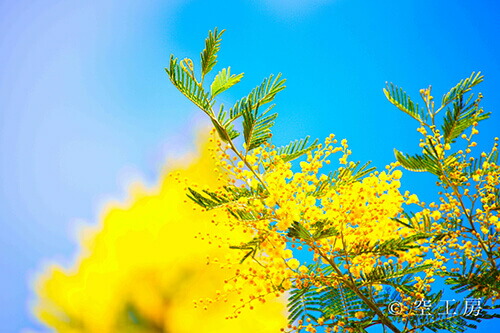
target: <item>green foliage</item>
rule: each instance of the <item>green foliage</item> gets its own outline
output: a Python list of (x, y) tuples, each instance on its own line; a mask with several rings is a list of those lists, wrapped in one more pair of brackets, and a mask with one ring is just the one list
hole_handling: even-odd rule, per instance
[(260, 146), (271, 138), (271, 129), (277, 116), (277, 113), (275, 113), (268, 115), (269, 111), (273, 108), (273, 105), (263, 112), (259, 114), (259, 104), (257, 104), (255, 108), (252, 108), (251, 102), (248, 102), (246, 108), (242, 111), (243, 119), (243, 130), (247, 152), (250, 151)]
[(236, 102), (229, 112), (229, 117), (228, 121), (231, 122), (241, 116), (243, 117), (243, 128), (245, 137), (246, 149), (248, 151), (258, 147), (269, 140), (271, 132), (271, 128), (274, 124), (277, 114), (266, 115), (274, 106), (273, 104), (260, 114), (258, 111), (259, 107), (270, 102), (275, 98), (276, 94), (285, 88), (284, 84), (285, 80), (281, 78), (281, 73), (276, 76), (272, 75), (267, 78), (257, 87), (252, 90), (249, 95)]
[(426, 115), (423, 108), (422, 108), (416, 103), (414, 103), (404, 90), (391, 83), (387, 83), (383, 91), (386, 97), (390, 102), (401, 110), (409, 115), (413, 118), (420, 122), (426, 119)]
[(281, 78), (281, 74), (275, 75), (277, 76), (271, 75), (263, 81), (260, 85), (253, 89), (249, 95), (245, 99), (251, 103), (251, 108), (253, 109), (265, 104), (273, 101), (277, 93), (285, 89), (285, 85), (286, 80)]
[(360, 251), (360, 253), (372, 253), (384, 255), (389, 256), (398, 256), (398, 252), (402, 251), (406, 251), (410, 249), (419, 247), (420, 245), (416, 242), (420, 240), (427, 240), (433, 236), (433, 234), (425, 233), (416, 233), (416, 234), (409, 236), (405, 238), (387, 240), (383, 242), (378, 241), (372, 246), (365, 250)]
[(308, 145), (310, 137), (308, 135), (305, 139), (296, 140), (291, 142), (287, 145), (276, 149), (277, 155), (282, 156), (282, 160), (285, 162), (288, 162), (300, 157), (301, 156), (314, 149), (318, 146), (318, 142), (317, 138), (313, 143), (309, 144)]
[(292, 239), (304, 241), (306, 243), (310, 243), (321, 239), (329, 237), (338, 236), (339, 232), (336, 228), (328, 226), (328, 221), (317, 221), (315, 224), (315, 228), (312, 234), (302, 225), (301, 226), (300, 222), (294, 221), (292, 225), (287, 232), (287, 236)]
[(205, 41), (205, 48), (201, 53), (201, 80), (196, 78), (192, 60), (187, 58), (180, 61), (172, 56), (170, 60), (170, 64), (166, 71), (175, 87), (208, 115), (222, 140), (232, 144), (234, 150), (236, 149), (232, 141), (241, 134), (235, 128), (234, 120), (243, 117), (242, 124), (246, 147), (246, 152), (256, 148), (267, 142), (271, 136), (271, 129), (278, 114), (268, 114), (273, 106), (260, 113), (258, 108), (263, 105), (272, 102), (278, 92), (282, 91), (285, 87), (285, 80), (281, 78), (281, 74), (271, 75), (255, 88), (246, 96), (241, 99), (227, 112), (221, 103), (217, 116), (212, 108), (216, 103), (215, 97), (241, 81), (243, 74), (231, 74), (230, 67), (222, 69), (215, 77), (208, 89), (204, 89), (204, 81), (207, 74), (211, 72), (217, 63), (217, 58), (224, 29), (220, 33), (216, 27), (213, 32), (211, 30)]
[(469, 298), (473, 297), (476, 298), (480, 298), (484, 297), (484, 294), (490, 294), (495, 291), (500, 291), (500, 273), (496, 270), (492, 270), (484, 263), (475, 267), (475, 265), (469, 265), (469, 271), (465, 272), (466, 266), (462, 266), (462, 273), (450, 273), (446, 274), (447, 278), (444, 282), (452, 287), (450, 288), (459, 293), (466, 293), (465, 297)]
[[(373, 314), (368, 306), (349, 288), (343, 285), (339, 285), (335, 287), (319, 287), (309, 284), (302, 288), (291, 290), (288, 301), (289, 317), (289, 323), (293, 324), (300, 320), (305, 321), (309, 319), (314, 325), (318, 326), (318, 319), (321, 317), (325, 319), (327, 324), (332, 326), (336, 320), (342, 320), (346, 323), (346, 327), (356, 328), (358, 332), (368, 326), (373, 318)], [(331, 274), (331, 266), (307, 265), (310, 271), (320, 272), (325, 275)], [(361, 321), (354, 320), (356, 312), (364, 312), (367, 316)]]
[(240, 81), (243, 77), (243, 73), (236, 75), (235, 74), (231, 75), (230, 72), (230, 67), (222, 69), (217, 75), (212, 83), (210, 89), (212, 98), (213, 98), (220, 93), (228, 89)]
[(388, 284), (399, 288), (403, 288), (408, 285), (400, 282), (402, 280), (393, 280), (395, 279), (413, 275), (424, 271), (431, 268), (433, 264), (423, 264), (405, 267), (403, 269), (396, 264), (392, 264), (386, 263), (383, 265), (375, 267), (372, 271), (366, 274), (363, 274), (362, 278), (365, 284), (374, 284), (372, 283)]
[(355, 317), (355, 312), (362, 311), (369, 315), (371, 311), (367, 306), (359, 297), (359, 296), (346, 286), (341, 285), (334, 288), (326, 288), (323, 293), (324, 305), (324, 312), (326, 316), (338, 316), (346, 319), (350, 321)]
[(188, 197), (200, 206), (208, 210), (217, 208), (222, 206), (227, 203), (233, 202), (238, 199), (228, 195), (222, 194), (218, 194), (214, 192), (211, 192), (207, 190), (203, 190), (203, 194), (191, 188), (188, 188), (189, 192)]
[(323, 221), (317, 221), (314, 225), (315, 227), (312, 236), (314, 240), (319, 240), (325, 238), (331, 237), (335, 237), (340, 235), (339, 231), (334, 227), (330, 227), (330, 221), (326, 220), (321, 220)]
[(310, 233), (300, 222), (294, 221), (292, 225), (289, 229), (287, 235), (289, 237), (293, 239), (293, 238), (305, 241), (307, 243), (308, 243), (314, 240), (314, 238)]
[(241, 245), (235, 246), (237, 245), (231, 246), (230, 247), (231, 249), (235, 249), (247, 251), (240, 261), (240, 264), (250, 257), (252, 257), (255, 261), (255, 255), (260, 247), (261, 242), (262, 243), (263, 239), (260, 237), (255, 237), (250, 241)]
[(472, 88), (480, 83), (484, 81), (484, 77), (479, 71), (478, 73), (472, 72), (470, 77), (462, 80), (446, 94), (442, 97), (442, 105), (445, 106), (454, 101), (458, 100), (462, 98), (464, 94), (468, 93)]
[(317, 183), (315, 190), (311, 194), (314, 196), (319, 197), (323, 196), (327, 192), (338, 188), (342, 186), (346, 186), (360, 180), (372, 172), (375, 171), (375, 167), (368, 167), (372, 162), (367, 162), (363, 165), (359, 162), (352, 163), (346, 166), (338, 169), (329, 173), (327, 179), (321, 181)]
[(221, 192), (214, 192), (206, 190), (198, 191), (192, 188), (188, 188), (188, 197), (200, 206), (208, 210), (215, 209), (227, 204), (233, 203), (237, 201), (241, 198), (248, 198), (255, 197), (262, 194), (264, 192), (264, 188), (262, 186), (258, 186), (254, 189), (250, 189), (238, 187), (225, 186)]
[(209, 96), (202, 86), (196, 79), (193, 71), (189, 70), (190, 67), (186, 66), (182, 66), (182, 63), (193, 63), (189, 60), (183, 60), (179, 63), (178, 59), (172, 56), (170, 59), (170, 67), (165, 69), (169, 77), (174, 86), (190, 100), (202, 110), (209, 115), (214, 113), (210, 111), (212, 105), (210, 102)]
[(464, 96), (476, 85), (483, 81), (483, 76), (478, 73), (473, 72), (469, 78), (462, 80), (446, 94), (443, 96), (441, 109), (448, 106), (451, 102), (452, 106), (447, 108), (446, 114), (444, 118), (443, 129), (445, 143), (451, 143), (462, 133), (476, 122), (489, 118), (490, 114), (481, 114), (479, 106), (479, 102), (480, 98), (474, 100), (471, 93), (468, 97)]
[(429, 172), (435, 175), (439, 175), (440, 171), (437, 158), (427, 149), (426, 154), (420, 155), (421, 154), (416, 154), (412, 156), (404, 153), (394, 148), (394, 153), (397, 160), (405, 169), (416, 172)]
[(209, 30), (209, 34), (205, 41), (205, 48), (201, 54), (201, 66), (202, 82), (205, 77), (213, 68), (217, 62), (217, 54), (219, 51), (223, 33), (226, 31), (224, 30), (219, 32), (216, 27), (213, 32)]
[(325, 299), (324, 295), (317, 290), (319, 289), (314, 286), (310, 285), (300, 289), (295, 289), (290, 292), (288, 303), (289, 319), (289, 323), (292, 324), (299, 319), (304, 321), (308, 318), (316, 322), (319, 316), (323, 313), (322, 308), (328, 303), (328, 298)]

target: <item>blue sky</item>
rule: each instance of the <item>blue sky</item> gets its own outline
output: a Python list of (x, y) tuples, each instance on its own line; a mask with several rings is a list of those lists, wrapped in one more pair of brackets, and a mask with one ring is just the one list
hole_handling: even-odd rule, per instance
[[(203, 1), (199, 0), (147, 1), (82, 1), (0, 0), (0, 201), (1, 245), (0, 268), (0, 333), (38, 327), (29, 314), (30, 281), (46, 259), (69, 263), (75, 251), (74, 233), (81, 221), (94, 222), (106, 200), (123, 198), (128, 183), (139, 178), (153, 184), (167, 157), (180, 155), (192, 146), (195, 129), (200, 127), (202, 115), (170, 85), (164, 70), (170, 54), (197, 59), (207, 31), (215, 26), (226, 29), (220, 63), (246, 75), (241, 85), (222, 97), (229, 103), (248, 91), (270, 73), (282, 72), (288, 80), (286, 90), (277, 98), (279, 117), (274, 131), (277, 145), (307, 135), (321, 138), (332, 132), (349, 140), (356, 160), (372, 160), (378, 168), (393, 161), (392, 147), (414, 153), (418, 136), (413, 123), (389, 104), (381, 93), (386, 81), (395, 82), (416, 98), (419, 89), (432, 84), (437, 97), (473, 71), (482, 71), (487, 79), (479, 89), (485, 95), (484, 107), (494, 115), (482, 128), (480, 140), (488, 143), (499, 134), (500, 102), (497, 93), (500, 82), (500, 19), (500, 5), (495, 1), (379, 1), (337, 0)], [(407, 174), (406, 178), (410, 187), (423, 198), (432, 198), (432, 181), (427, 176)], [(495, 323), (480, 331), (492, 330)]]

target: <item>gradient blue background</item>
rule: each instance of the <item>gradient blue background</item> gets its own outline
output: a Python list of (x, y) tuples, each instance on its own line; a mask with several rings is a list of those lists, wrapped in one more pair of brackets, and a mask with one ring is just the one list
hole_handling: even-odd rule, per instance
[[(247, 74), (242, 85), (223, 97), (229, 104), (248, 91), (270, 73), (282, 72), (288, 80), (287, 89), (277, 99), (280, 116), (275, 131), (277, 145), (308, 134), (321, 138), (332, 132), (349, 140), (356, 160), (372, 160), (379, 168), (393, 160), (392, 147), (415, 153), (418, 135), (412, 122), (388, 103), (381, 92), (386, 80), (395, 82), (416, 98), (420, 89), (432, 84), (436, 97), (473, 71), (481, 70), (487, 78), (480, 88), (485, 95), (484, 106), (495, 113), (481, 129), (480, 140), (489, 144), (495, 135), (500, 135), (500, 99), (498, 95), (500, 84), (500, 6), (497, 1), (429, 1), (294, 0), (234, 1), (173, 0), (169, 1), (96, 1), (0, 0), (0, 333), (40, 328), (29, 312), (32, 279), (47, 259), (70, 263), (76, 249), (74, 234), (80, 221), (95, 222), (104, 203), (110, 198), (121, 199), (128, 183), (137, 178), (153, 184), (168, 156), (180, 156), (191, 144), (202, 115), (171, 86), (164, 71), (170, 53), (198, 59), (207, 30), (216, 26), (227, 29), (220, 58), (222, 65)], [(407, 185), (427, 201), (432, 199), (432, 180), (426, 176), (406, 174)], [(498, 332), (500, 324), (489, 322), (480, 331)]]

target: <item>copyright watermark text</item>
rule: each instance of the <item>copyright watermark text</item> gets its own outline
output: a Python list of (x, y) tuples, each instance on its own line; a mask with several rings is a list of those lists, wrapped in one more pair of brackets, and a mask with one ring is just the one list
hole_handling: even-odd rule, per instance
[[(480, 298), (467, 298), (461, 301), (456, 301), (455, 299), (449, 300), (442, 300), (438, 302), (441, 304), (434, 304), (429, 300), (421, 299), (423, 300), (418, 300), (410, 304), (396, 301), (391, 302), (387, 307), (387, 311), (392, 315), (400, 315), (409, 314), (425, 316), (428, 315), (438, 315), (447, 316), (459, 314), (465, 316), (478, 316), (482, 308)], [(461, 308), (459, 303), (463, 303)]]

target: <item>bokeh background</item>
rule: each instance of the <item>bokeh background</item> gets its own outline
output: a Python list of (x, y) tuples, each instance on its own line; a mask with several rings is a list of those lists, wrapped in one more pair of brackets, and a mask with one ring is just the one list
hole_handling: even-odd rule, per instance
[[(467, 1), (409, 1), (314, 0), (220, 1), (186, 0), (110, 1), (0, 0), (0, 333), (42, 328), (30, 314), (31, 287), (35, 274), (47, 259), (70, 263), (76, 251), (75, 233), (80, 224), (96, 222), (101, 207), (111, 198), (120, 199), (129, 183), (138, 179), (151, 184), (156, 181), (168, 157), (181, 156), (192, 148), (196, 130), (203, 124), (202, 115), (170, 85), (164, 70), (170, 54), (198, 59), (207, 31), (215, 26), (226, 29), (219, 64), (247, 74), (242, 83), (222, 97), (229, 104), (258, 84), (267, 74), (281, 72), (288, 80), (287, 89), (277, 98), (279, 117), (275, 130), (275, 143), (281, 144), (306, 135), (322, 138), (332, 132), (350, 142), (355, 160), (372, 160), (378, 168), (393, 161), (392, 147), (416, 153), (418, 136), (414, 123), (386, 101), (382, 91), (386, 81), (395, 82), (417, 99), (419, 89), (432, 84), (437, 98), (473, 71), (482, 71), (487, 79), (478, 89), (485, 95), (484, 107), (493, 112), (493, 118), (483, 124), (479, 138), (487, 150), (494, 136), (500, 136), (500, 57), (500, 4), (493, 0)], [(426, 200), (433, 200), (433, 180), (422, 175), (405, 174), (406, 186)], [(500, 325), (490, 321), (477, 332), (494, 332)]]

